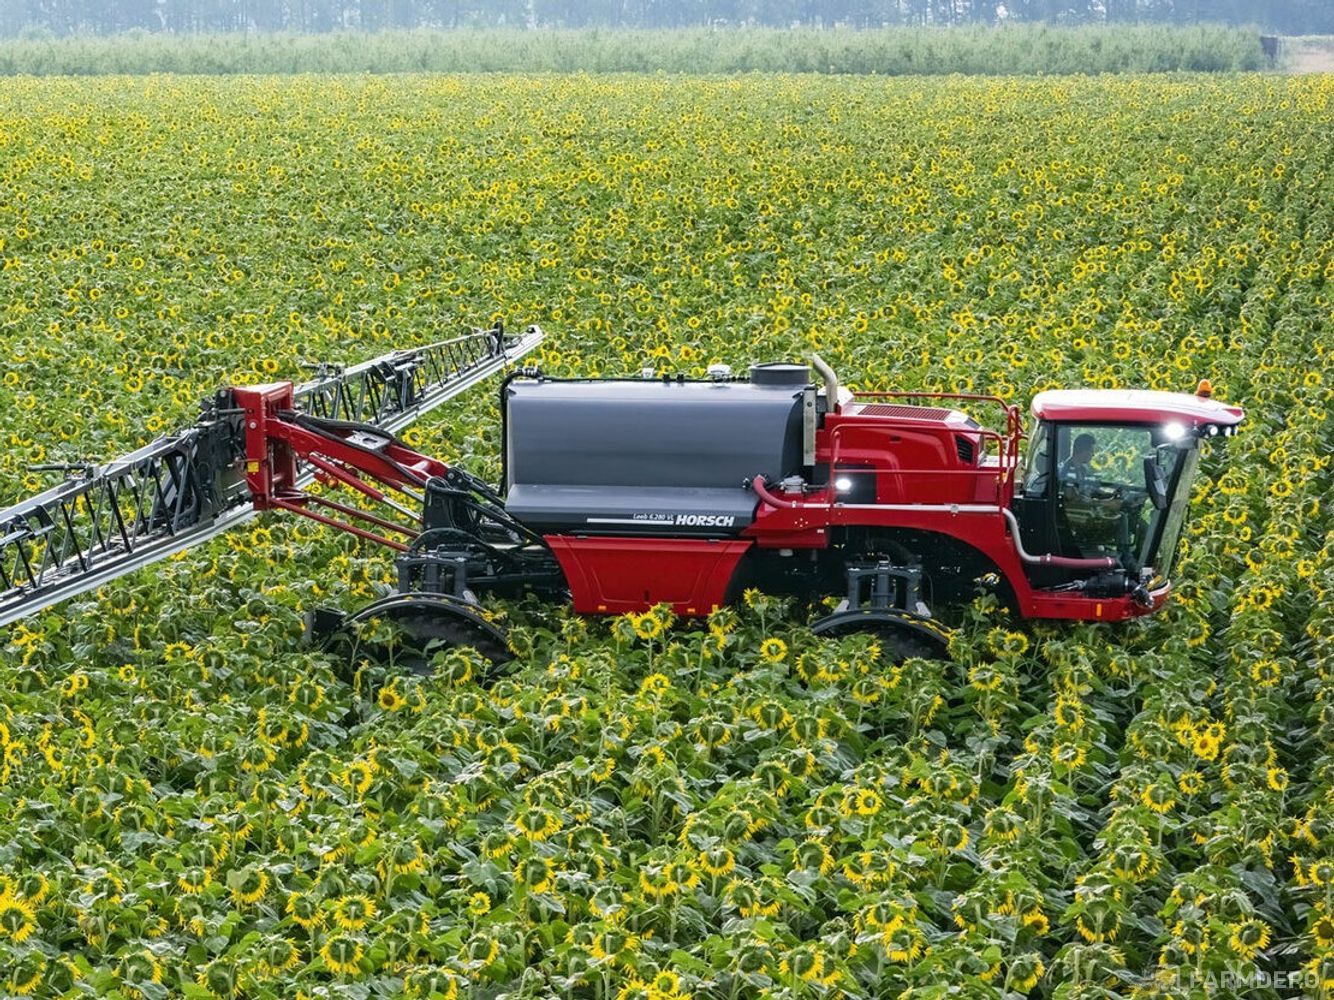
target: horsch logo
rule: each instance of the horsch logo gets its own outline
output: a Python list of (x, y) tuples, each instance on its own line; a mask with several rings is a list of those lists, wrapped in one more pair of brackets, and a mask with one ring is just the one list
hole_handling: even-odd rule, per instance
[(677, 514), (675, 520), (675, 525), (682, 526), (731, 527), (735, 522), (735, 517), (728, 515), (706, 514)]

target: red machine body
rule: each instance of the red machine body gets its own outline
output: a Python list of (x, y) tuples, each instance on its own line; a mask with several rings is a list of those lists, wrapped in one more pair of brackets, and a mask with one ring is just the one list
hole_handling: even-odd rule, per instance
[[(678, 615), (702, 616), (733, 594), (742, 560), (750, 552), (779, 552), (792, 559), (799, 550), (828, 550), (841, 530), (886, 528), (956, 541), (979, 555), (1006, 583), (1017, 611), (1026, 618), (1117, 621), (1157, 611), (1171, 591), (1170, 579), (1158, 574), (1121, 594), (1090, 593), (1065, 586), (1045, 587), (1030, 577), (1029, 565), (1091, 571), (1112, 567), (1110, 558), (1025, 553), (1013, 507), (1025, 438), (1020, 411), (997, 397), (953, 394), (861, 393), (827, 414), (815, 436), (815, 465), (827, 469), (823, 486), (802, 486), (791, 492), (758, 478), (750, 484), (757, 497), (756, 515), (739, 539), (653, 538), (563, 534), (545, 536), (568, 579), (576, 610), (587, 613), (639, 612), (657, 602), (670, 603)], [(1242, 410), (1186, 393), (1075, 391), (1044, 392), (1034, 399), (1032, 414), (1040, 422), (1077, 425), (1182, 426), (1193, 433), (1207, 427), (1231, 429), (1242, 417)], [(996, 429), (981, 426), (956, 406), (985, 407), (1000, 416)]]

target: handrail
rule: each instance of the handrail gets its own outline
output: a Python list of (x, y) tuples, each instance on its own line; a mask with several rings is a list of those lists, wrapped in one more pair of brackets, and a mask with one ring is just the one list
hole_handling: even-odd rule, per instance
[[(934, 467), (877, 469), (847, 469), (844, 474), (907, 475), (930, 475), (934, 476), (963, 475), (978, 477), (991, 476), (994, 480), (995, 501), (1000, 504), (1005, 483), (1012, 480), (1018, 464), (1017, 440), (1012, 436), (987, 428), (977, 427), (961, 431), (956, 429), (951, 433), (966, 433), (986, 441), (991, 440), (996, 441), (998, 463), (994, 466), (981, 466), (959, 469)], [(840, 424), (830, 431), (830, 466), (829, 478), (831, 483), (835, 480), (840, 460), (840, 447), (844, 429), (851, 426), (861, 430), (863, 425)], [(836, 506), (836, 498), (831, 493), (829, 507)]]

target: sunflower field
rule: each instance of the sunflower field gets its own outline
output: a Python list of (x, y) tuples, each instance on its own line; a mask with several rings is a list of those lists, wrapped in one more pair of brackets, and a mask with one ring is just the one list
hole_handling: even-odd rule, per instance
[[(1334, 360), (1334, 78), (1255, 75), (1010, 78), (407, 76), (11, 78), (0, 88), (0, 507), (52, 484), (33, 464), (113, 457), (187, 422), (218, 384), (302, 377), (305, 361), (355, 361), (501, 319), (548, 329), (539, 364), (559, 375), (684, 371), (820, 352), (854, 387), (990, 391), (1022, 404), (1046, 386), (1193, 388), (1200, 376), (1249, 412), (1239, 437), (1205, 456), (1172, 602), (1154, 619), (1123, 626), (1025, 626), (979, 600), (944, 660), (887, 663), (870, 639), (816, 640), (805, 608), (756, 593), (694, 626), (657, 611), (598, 621), (535, 602), (498, 605), (519, 655), (515, 668), (489, 685), (466, 649), (445, 657), (431, 676), (344, 670), (301, 645), (301, 612), (317, 602), (357, 607), (391, 586), (391, 562), (358, 542), (273, 516), (0, 633), (0, 995), (129, 998), (558, 998), (576, 1000), (738, 1000), (742, 998), (1282, 997), (1334, 995), (1334, 523), (1329, 412)], [(497, 474), (497, 405), (481, 389), (411, 429), (413, 444), (487, 477)]]

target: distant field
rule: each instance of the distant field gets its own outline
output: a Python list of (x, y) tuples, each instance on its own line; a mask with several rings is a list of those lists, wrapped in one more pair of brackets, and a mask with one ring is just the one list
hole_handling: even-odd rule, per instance
[(1115, 27), (1061, 28), (1031, 25), (1001, 28), (903, 28), (876, 30), (687, 29), (670, 31), (409, 31), (375, 34), (181, 36), (139, 33), (103, 38), (26, 38), (0, 42), (0, 74), (74, 75), (161, 72), (194, 74), (346, 72), (624, 72), (729, 73), (757, 71), (850, 74), (1017, 74), (1257, 70), (1266, 66), (1255, 31), (1217, 27)]
[(1296, 36), (1283, 39), (1280, 54), (1280, 63), (1283, 68), (1295, 73), (1334, 73), (1334, 36)]

